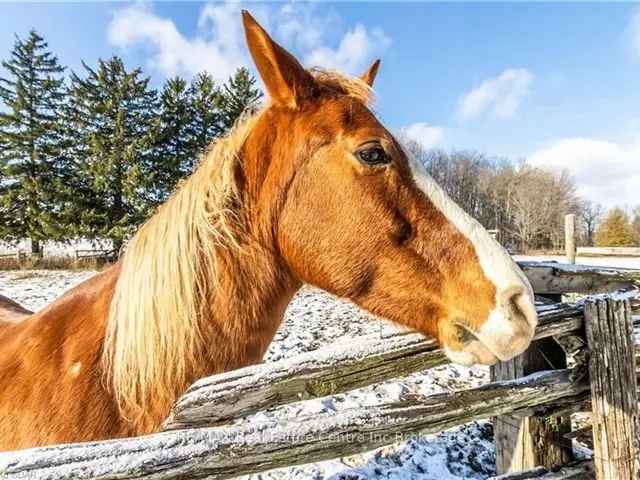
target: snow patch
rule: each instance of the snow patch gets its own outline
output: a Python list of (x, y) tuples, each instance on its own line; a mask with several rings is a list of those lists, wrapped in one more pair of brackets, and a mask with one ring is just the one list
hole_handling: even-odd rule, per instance
[[(283, 469), (241, 477), (245, 480), (307, 479), (326, 480), (439, 480), (484, 479), (494, 474), (495, 452), (491, 425), (487, 422), (474, 422), (436, 435), (416, 436), (375, 451), (334, 460)], [(343, 342), (357, 342), (363, 337), (379, 336), (381, 342), (391, 342), (390, 334), (403, 329), (371, 316), (348, 302), (334, 297), (312, 287), (304, 287), (294, 298), (286, 312), (285, 319), (265, 357), (266, 363), (285, 359)], [(386, 401), (397, 400), (408, 394), (426, 395), (481, 385), (489, 381), (488, 368), (469, 368), (453, 365), (448, 365), (343, 394), (293, 404), (261, 412), (236, 423), (259, 430), (291, 416), (316, 415), (322, 417), (359, 406), (376, 406)], [(39, 271), (0, 272), (0, 293), (31, 309), (41, 308), (67, 290), (91, 276), (91, 272)], [(113, 461), (135, 463), (142, 459), (118, 458)], [(215, 446), (215, 435), (211, 435), (211, 448)], [(201, 435), (210, 429), (201, 429)]]

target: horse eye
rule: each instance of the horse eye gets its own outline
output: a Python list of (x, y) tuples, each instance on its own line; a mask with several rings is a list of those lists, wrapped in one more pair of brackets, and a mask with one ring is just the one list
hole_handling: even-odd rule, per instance
[(380, 144), (376, 144), (374, 145), (366, 146), (357, 151), (356, 154), (357, 158), (363, 163), (371, 166), (388, 164), (390, 160), (386, 152)]

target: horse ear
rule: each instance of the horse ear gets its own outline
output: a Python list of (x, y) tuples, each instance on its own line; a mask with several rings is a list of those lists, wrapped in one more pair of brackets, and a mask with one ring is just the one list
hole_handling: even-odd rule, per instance
[(306, 97), (312, 96), (316, 87), (316, 83), (312, 75), (288, 52), (274, 41), (247, 11), (243, 9), (242, 14), (246, 38), (248, 46), (259, 73), (265, 85), (273, 103), (293, 108), (299, 105), (301, 100)]
[(371, 87), (372, 87), (378, 72), (379, 67), (381, 62), (380, 59), (376, 59), (369, 68), (360, 78)]

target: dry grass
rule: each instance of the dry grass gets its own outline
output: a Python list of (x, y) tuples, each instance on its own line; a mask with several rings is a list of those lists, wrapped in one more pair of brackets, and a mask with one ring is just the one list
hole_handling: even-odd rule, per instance
[[(101, 270), (109, 264), (104, 259), (96, 258), (84, 258), (78, 259), (71, 257), (54, 256), (48, 257), (23, 257), (19, 259), (15, 257), (0, 257), (0, 270), (72, 270), (76, 271), (83, 270)], [(26, 271), (23, 275), (30, 275)], [(28, 276), (23, 278), (29, 278)]]

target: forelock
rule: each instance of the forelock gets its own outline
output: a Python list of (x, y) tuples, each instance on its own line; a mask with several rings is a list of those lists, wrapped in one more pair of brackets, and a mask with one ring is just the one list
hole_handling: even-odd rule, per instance
[(310, 71), (318, 83), (325, 89), (336, 94), (349, 96), (359, 101), (368, 106), (372, 104), (374, 100), (374, 94), (372, 88), (365, 82), (359, 78), (349, 76), (333, 70), (327, 70), (315, 68)]

